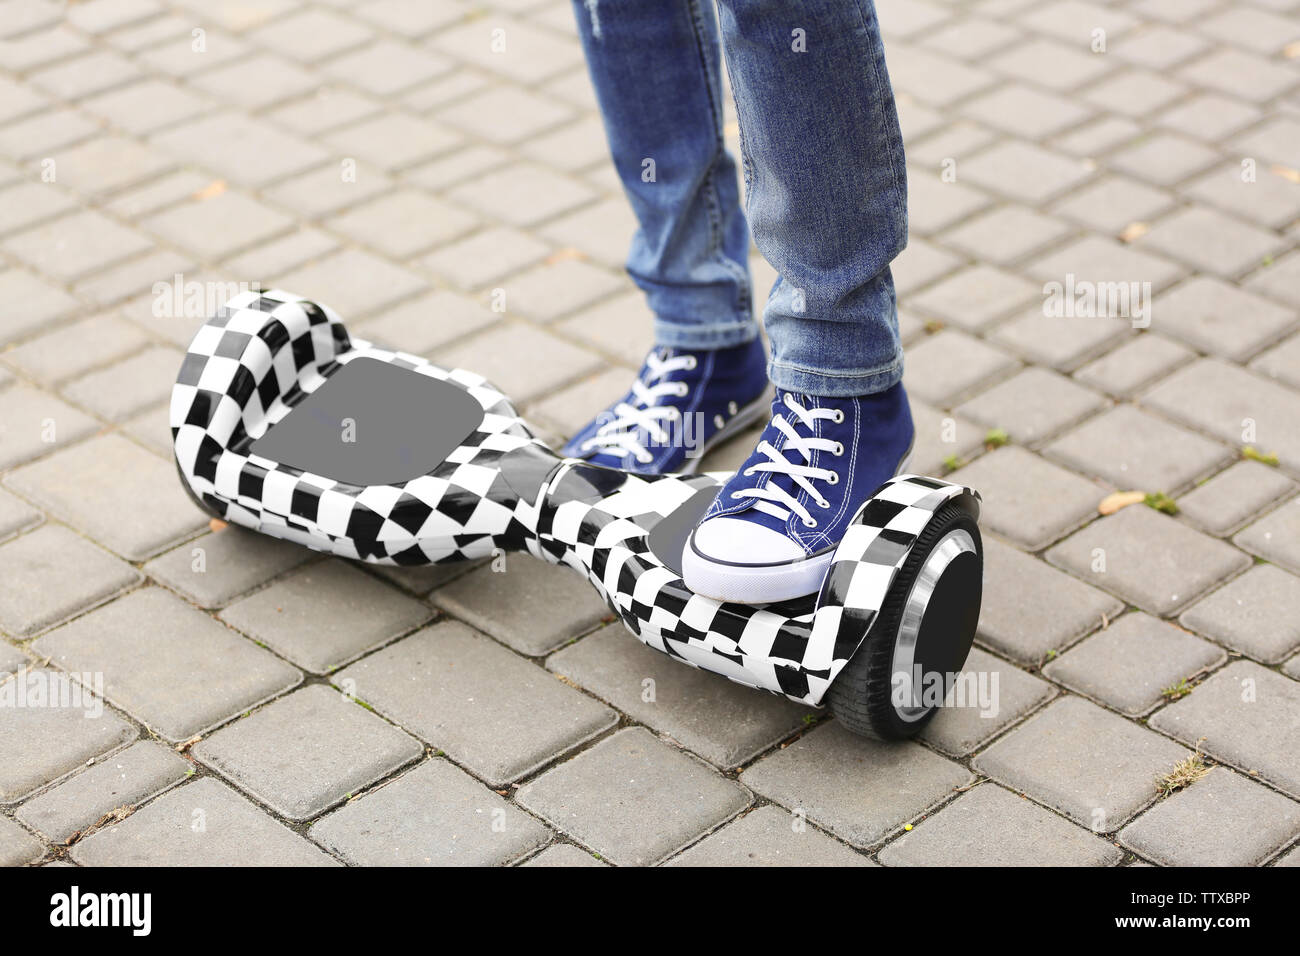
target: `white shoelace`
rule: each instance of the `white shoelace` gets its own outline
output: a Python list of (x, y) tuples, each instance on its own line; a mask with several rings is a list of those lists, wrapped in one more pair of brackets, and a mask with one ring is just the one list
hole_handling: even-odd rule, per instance
[[(747, 477), (758, 471), (787, 475), (814, 500), (819, 508), (828, 508), (831, 504), (816, 488), (812, 482), (823, 480), (833, 485), (838, 483), (839, 475), (834, 470), (810, 466), (813, 451), (826, 451), (838, 457), (844, 453), (843, 444), (829, 439), (800, 435), (785, 417), (777, 414), (770, 423), (786, 436), (785, 449), (802, 453), (804, 464), (793, 463), (766, 439), (756, 449), (770, 459), (748, 467), (744, 473)], [(783, 488), (769, 482), (765, 487), (743, 489), (730, 493), (733, 499), (756, 498), (755, 508), (780, 519), (788, 518), (791, 511), (799, 516), (806, 527), (816, 528), (818, 524), (804, 504)], [(785, 393), (784, 403), (795, 415), (805, 428), (811, 430), (818, 419), (829, 419), (838, 424), (844, 421), (843, 410), (819, 408), (805, 408), (789, 393)]]
[(634, 381), (631, 391), (636, 403), (620, 402), (614, 409), (614, 418), (600, 427), (594, 436), (583, 443), (581, 448), (584, 452), (592, 450), (625, 458), (631, 455), (644, 465), (654, 459), (638, 438), (639, 431), (647, 434), (660, 444), (668, 443), (670, 437), (662, 423), (678, 421), (681, 411), (675, 406), (661, 406), (658, 401), (667, 396), (685, 397), (690, 390), (686, 383), (659, 381), (673, 371), (695, 369), (698, 360), (692, 355), (680, 355), (665, 359), (652, 352), (647, 358), (645, 378)]

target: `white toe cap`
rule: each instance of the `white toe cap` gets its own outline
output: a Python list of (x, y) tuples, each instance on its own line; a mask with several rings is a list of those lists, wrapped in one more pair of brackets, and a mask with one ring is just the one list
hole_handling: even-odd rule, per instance
[(712, 518), (701, 523), (694, 533), (694, 546), (703, 556), (716, 561), (741, 564), (763, 564), (798, 561), (807, 556), (803, 548), (784, 534), (752, 521), (734, 517), (725, 516)]

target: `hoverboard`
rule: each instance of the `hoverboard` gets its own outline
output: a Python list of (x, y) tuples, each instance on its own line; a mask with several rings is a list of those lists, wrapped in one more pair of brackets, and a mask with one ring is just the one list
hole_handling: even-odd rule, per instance
[(516, 550), (582, 573), (638, 640), (680, 661), (807, 704), (828, 706), (854, 732), (885, 739), (913, 737), (935, 713), (934, 675), (951, 681), (964, 664), (976, 630), (983, 582), (978, 494), (972, 488), (907, 474), (886, 481), (860, 509), (837, 548), (818, 594), (763, 607), (722, 602), (689, 592), (679, 575), (684, 542), (727, 476), (714, 474), (642, 476), (560, 457), (533, 435), (506, 397), (479, 376), (351, 337), (332, 310), (283, 291), (238, 294), (201, 327), (190, 345), (171, 396), (170, 417), (176, 462), (185, 488), (201, 508), (222, 520), (349, 559), (389, 565), (422, 565), (473, 559)]

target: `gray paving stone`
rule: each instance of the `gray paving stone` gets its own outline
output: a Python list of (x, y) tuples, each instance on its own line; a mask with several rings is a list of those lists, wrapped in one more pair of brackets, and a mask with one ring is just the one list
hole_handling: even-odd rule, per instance
[(75, 209), (77, 205), (68, 194), (52, 185), (34, 182), (19, 182), (5, 188), (0, 194), (0, 202), (4, 202), (0, 214), (0, 234), (6, 234), (27, 228), (45, 219), (51, 219)]
[(1058, 700), (976, 757), (973, 767), (1009, 787), (1031, 797), (1097, 833), (1113, 832), (1156, 797), (1156, 775), (1172, 770), (1175, 764), (1189, 755), (1186, 748), (1078, 697), (1068, 696)]
[[(0, 804), (11, 804), (100, 756), (123, 747), (139, 733), (136, 728), (104, 706), (101, 700), (75, 682), (52, 670), (35, 668), (10, 675), (0, 686), (5, 699), (5, 719), (0, 722)], [(91, 672), (92, 685), (97, 675)]]
[(772, 695), (755, 694), (752, 690), (696, 668), (686, 667), (637, 641), (619, 621), (550, 656), (547, 668), (607, 701), (632, 718), (669, 737), (723, 769), (736, 767), (800, 728), (809, 709)]
[(558, 843), (548, 847), (522, 864), (525, 867), (601, 867), (606, 865), (594, 855), (572, 844)]
[(1300, 471), (1300, 393), (1214, 358), (1204, 358), (1175, 372), (1156, 386), (1142, 398), (1142, 403), (1234, 446), (1251, 445), (1264, 452), (1277, 454), (1283, 465), (1292, 471)]
[[(626, 728), (518, 789), (517, 802), (615, 865), (647, 865), (657, 862), (744, 810), (751, 801), (749, 793), (735, 782), (721, 777), (702, 763), (660, 741), (646, 729)], [(646, 820), (655, 820), (654, 827), (646, 827)]]
[(1163, 690), (1223, 662), (1227, 656), (1222, 650), (1172, 625), (1139, 611), (1124, 615), (1047, 664), (1042, 671), (1045, 675), (1069, 688), (1133, 717), (1147, 713), (1161, 702)]
[(360, 204), (328, 220), (325, 224), (333, 231), (360, 242), (394, 259), (408, 259), (438, 244), (450, 241), (469, 231), (477, 222), (476, 217), (447, 203), (416, 190), (396, 190)]
[(1296, 388), (1300, 388), (1300, 333), (1291, 337), (1275, 347), (1264, 352), (1250, 363), (1251, 370)]
[(500, 285), (505, 294), (506, 307), (509, 312), (544, 322), (549, 322), (586, 307), (621, 289), (624, 282), (607, 271), (577, 259), (565, 259), (557, 262), (542, 264), (524, 273), (507, 277)]
[(865, 855), (855, 852), (805, 822), (803, 818), (771, 805), (757, 808), (674, 857), (666, 865), (677, 867), (793, 867), (868, 867), (874, 865)]
[(638, 367), (653, 344), (651, 315), (640, 292), (636, 291), (608, 299), (601, 303), (557, 324), (556, 330), (613, 357), (623, 364)]
[(331, 306), (347, 321), (354, 321), (381, 310), (423, 289), (427, 284), (416, 275), (361, 250), (346, 249), (312, 264), (297, 269), (278, 278), (275, 284), (284, 289), (310, 289), (313, 299)]
[[(469, 20), (441, 30), (432, 39), (434, 46), (457, 60), (528, 85), (550, 78), (582, 62), (582, 54), (571, 37), (558, 37), (554, 32), (507, 17), (493, 17), (492, 22)], [(504, 56), (494, 50), (492, 42), (493, 29), (503, 29), (509, 37), (510, 55)]]
[(142, 740), (108, 757), (98, 761), (85, 771), (27, 801), (15, 813), (17, 819), (56, 843), (62, 843), (102, 819), (105, 814), (123, 807), (135, 807), (192, 774), (191, 764), (170, 749), (155, 742)]
[[(918, 737), (949, 756), (960, 757), (973, 752), (979, 745), (1053, 696), (1055, 692), (1051, 685), (977, 648), (973, 648), (962, 670), (982, 684), (964, 685), (964, 698), (952, 698)], [(989, 696), (981, 700), (981, 686), (985, 687)]]
[(513, 86), (494, 86), (472, 95), (458, 98), (453, 104), (435, 114), (436, 121), (448, 123), (477, 138), (501, 145), (517, 144), (574, 117), (574, 112), (567, 105)]
[(1015, 441), (1028, 444), (1037, 444), (1081, 420), (1105, 404), (1104, 399), (1096, 393), (1049, 369), (1030, 367), (956, 407), (957, 412), (988, 428), (1001, 428)]
[(1238, 361), (1242, 361), (1279, 339), (1295, 326), (1298, 318), (1291, 311), (1215, 278), (1198, 276), (1157, 297), (1153, 307), (1153, 320), (1163, 332), (1187, 342), (1201, 351)]
[(1245, 156), (1257, 156), (1270, 162), (1284, 164), (1293, 162), (1297, 154), (1295, 149), (1300, 143), (1300, 122), (1290, 115), (1278, 114), (1267, 118), (1260, 124), (1234, 137), (1229, 144), (1231, 149)]
[(308, 9), (275, 20), (249, 33), (249, 39), (273, 51), (307, 63), (317, 62), (329, 58), (358, 45), (373, 36), (372, 31), (350, 19), (328, 10)]
[(1045, 454), (1075, 471), (1098, 477), (1117, 488), (1176, 493), (1200, 478), (1218, 471), (1235, 457), (1231, 449), (1179, 426), (1167, 422), (1126, 403), (1105, 411), (1047, 445), (1043, 450)]
[(532, 164), (519, 163), (456, 186), (448, 194), (448, 198), (474, 209), (501, 222), (518, 227), (529, 227), (569, 211), (595, 198), (597, 194), (577, 180)]
[(72, 282), (151, 248), (150, 243), (144, 236), (95, 211), (83, 211), (44, 223), (13, 235), (0, 244), (5, 250), (35, 270), (64, 282)]
[(908, 296), (939, 278), (951, 273), (964, 264), (961, 257), (923, 239), (913, 238), (901, 255), (890, 264), (897, 293), (901, 296)]
[(324, 139), (337, 155), (357, 159), (388, 172), (403, 170), (432, 157), (441, 155), (461, 145), (463, 137), (450, 129), (404, 113), (386, 112), (328, 133)]
[(1254, 272), (1243, 284), (1246, 289), (1294, 306), (1300, 302), (1300, 292), (1297, 292), (1297, 276), (1300, 276), (1300, 254), (1292, 253)]
[(1111, 155), (1106, 162), (1113, 168), (1158, 186), (1169, 187), (1204, 171), (1221, 159), (1220, 153), (1180, 134), (1160, 131), (1143, 137), (1133, 144)]
[[(960, 108), (963, 114), (1004, 132), (1030, 140), (1043, 139), (1067, 128), (1078, 125), (1092, 116), (1093, 111), (1078, 98), (1068, 98), (1054, 93), (1044, 92), (1027, 85), (1010, 83), (964, 101)], [(1092, 87), (1084, 97), (1095, 103), (1091, 96), (1097, 87)]]
[(1040, 307), (1027, 311), (1021, 316), (998, 326), (991, 335), (992, 341), (1035, 363), (1052, 366), (1064, 372), (1069, 372), (1103, 351), (1121, 343), (1133, 335), (1132, 322), (1129, 318), (1099, 316), (1089, 317), (1048, 316)]
[(123, 136), (105, 135), (60, 153), (57, 159), (57, 175), (59, 183), (83, 196), (100, 199), (126, 188), (157, 177), (170, 170), (174, 163), (166, 156)]
[(915, 90), (917, 99), (936, 107), (944, 107), (959, 99), (976, 93), (992, 85), (996, 79), (983, 70), (901, 43), (895, 43), (891, 48), (890, 74), (893, 81), (900, 89)]
[(135, 561), (146, 559), (206, 525), (207, 519), (188, 498), (177, 480), (174, 464), (149, 453), (122, 436), (107, 433), (11, 472), (6, 479), (7, 485), (118, 554)]
[(288, 819), (298, 822), (313, 817), (422, 755), (423, 749), (419, 742), (340, 694), (322, 685), (311, 685), (274, 702), (207, 737), (191, 749), (195, 758), (217, 771)]
[(989, 535), (984, 535), (984, 592), (977, 634), (980, 642), (1021, 663), (1037, 666), (1050, 651), (1062, 649), (1102, 624), (1103, 616), (1114, 618), (1123, 608), (1123, 604), (1114, 598)]
[(949, 479), (978, 489), (983, 499), (981, 518), (986, 527), (1013, 540), (1030, 550), (1039, 550), (1078, 526), (1092, 516), (1104, 492), (1094, 483), (1067, 471), (1015, 445), (1007, 445), (985, 455), (954, 473)]
[(98, 132), (98, 128), (93, 121), (76, 110), (51, 106), (34, 115), (0, 128), (0, 146), (5, 155), (28, 161), (47, 156), (57, 150), (82, 141)]
[(0, 468), (8, 468), (72, 444), (93, 433), (100, 426), (97, 421), (52, 395), (18, 382), (4, 391), (5, 421), (0, 428)]
[(1145, 117), (1181, 98), (1188, 92), (1187, 86), (1159, 74), (1144, 70), (1128, 70), (1115, 73), (1098, 83), (1091, 86), (1080, 95), (1083, 100), (1094, 107), (1134, 118)]
[(1122, 845), (1163, 866), (1257, 866), (1300, 833), (1300, 804), (1222, 767), (1215, 767), (1204, 777), (1157, 804), (1118, 834)]
[(567, 438), (575, 434), (591, 421), (596, 410), (605, 408), (626, 394), (630, 384), (636, 377), (636, 372), (625, 366), (611, 366), (597, 375), (563, 389), (529, 406), (524, 412), (528, 420), (540, 422)]
[(16, 823), (0, 816), (0, 866), (8, 867), (25, 865), (40, 859), (44, 853), (44, 848), (38, 840)]
[(1300, 867), (1300, 846), (1292, 849), (1290, 851), (1278, 858), (1275, 865), (1282, 867)]
[(223, 621), (267, 646), (311, 673), (324, 674), (426, 622), (433, 614), (427, 606), (399, 592), (341, 560), (328, 560), (309, 565), (230, 605), (219, 615)]
[(1300, 795), (1300, 737), (1294, 730), (1300, 715), (1300, 684), (1250, 661), (1234, 661), (1195, 689), (1192, 694), (1155, 714), (1149, 725), (1190, 744), (1202, 741), (1202, 750), (1213, 758), (1268, 781), (1293, 796)]
[[(919, 474), (939, 474), (946, 470), (950, 459), (960, 462), (983, 450), (986, 429), (982, 428), (964, 417), (938, 410), (914, 397), (910, 397), (915, 434), (910, 470)], [(741, 453), (745, 458), (758, 441), (756, 435), (745, 443)], [(737, 469), (743, 461), (743, 457), (732, 466)], [(742, 444), (738, 438), (735, 444)]]
[(1219, 94), (1201, 92), (1171, 108), (1162, 111), (1155, 119), (1157, 125), (1206, 141), (1217, 141), (1255, 122), (1261, 114), (1259, 109), (1249, 104)]
[(957, 329), (945, 329), (926, 338), (909, 350), (905, 370), (907, 392), (935, 405), (946, 407), (993, 381), (1015, 370), (1018, 363), (1002, 351)]
[(324, 66), (327, 72), (333, 77), (377, 96), (392, 95), (448, 71), (452, 66), (447, 60), (427, 50), (389, 40), (382, 39), (358, 51), (330, 59)]
[(1300, 681), (1300, 655), (1297, 655), (1283, 665), (1282, 670), (1286, 675)]
[(1245, 528), (1234, 537), (1234, 543), (1267, 560), (1272, 561), (1296, 573), (1300, 573), (1300, 498), (1294, 498)]
[(147, 78), (138, 82), (101, 93), (82, 101), (81, 107), (88, 112), (108, 120), (125, 131), (138, 136), (145, 136), (170, 125), (193, 118), (212, 109), (215, 104), (206, 97), (162, 79)]
[(1221, 48), (1183, 67), (1177, 74), (1179, 78), (1198, 86), (1206, 87), (1252, 102), (1262, 103), (1295, 86), (1297, 81), (1293, 70), (1260, 56), (1233, 49)]
[(323, 161), (328, 156), (322, 148), (263, 120), (224, 111), (171, 127), (153, 136), (152, 142), (179, 157), (212, 170), (232, 182), (256, 188), (302, 171)]
[(483, 866), (507, 864), (545, 843), (550, 834), (548, 829), (446, 761), (434, 759), (424, 762), (414, 769), (351, 802), (312, 825), (311, 837), (350, 863), (374, 866)]
[(569, 640), (594, 628), (612, 615), (588, 582), (569, 568), (549, 565), (525, 555), (508, 555), (504, 572), (494, 571), (491, 565), (481, 567), (438, 589), (431, 597), (439, 607), (523, 654), (534, 656), (545, 654)]
[(0, 674), (12, 674), (29, 664), (29, 659), (21, 650), (7, 643), (0, 643)]
[(865, 847), (880, 842), (885, 836), (974, 779), (968, 770), (913, 743), (885, 744), (852, 735), (835, 721), (819, 726), (790, 745), (760, 760), (741, 775), (741, 782), (792, 811), (802, 811), (808, 821), (831, 832), (855, 847)]
[(1151, 613), (1166, 616), (1182, 608), (1222, 580), (1248, 566), (1250, 558), (1231, 546), (1194, 530), (1188, 526), (1143, 505), (1133, 505), (1098, 520), (1047, 551), (1047, 560)]
[(1246, 180), (1240, 160), (1233, 160), (1213, 169), (1186, 186), (1184, 190), (1186, 196), (1270, 229), (1283, 229), (1300, 214), (1300, 196), (1284, 167), (1273, 165), (1257, 170), (1252, 178)]
[(1209, 45), (1207, 41), (1189, 32), (1158, 23), (1144, 25), (1121, 38), (1110, 50), (1120, 58), (1155, 70), (1164, 70), (1205, 51)]
[(880, 860), (889, 866), (1113, 866), (1123, 855), (1114, 845), (1046, 810), (1031, 801), (990, 783), (973, 788), (880, 851)]
[(959, 174), (962, 179), (1007, 196), (1017, 201), (1036, 205), (1045, 202), (1078, 185), (1091, 176), (1092, 172), (1081, 162), (1038, 146), (1014, 140), (1006, 140), (962, 162)]
[(1267, 664), (1279, 663), (1300, 647), (1300, 579), (1272, 565), (1257, 565), (1198, 602), (1181, 615), (1180, 621), (1184, 626), (1207, 636), (1240, 653)]
[(70, 856), (82, 866), (320, 866), (337, 865), (333, 859), (215, 779), (206, 777), (170, 791), (115, 825), (104, 828), (74, 846)]
[(1053, 212), (1105, 233), (1118, 234), (1129, 224), (1154, 218), (1172, 207), (1175, 199), (1171, 194), (1124, 176), (1109, 175), (1067, 196), (1052, 205)]
[(507, 227), (490, 227), (462, 240), (446, 245), (423, 259), (422, 265), (461, 288), (476, 289), (500, 280), (539, 261), (548, 254), (551, 248), (528, 233)]
[(977, 264), (961, 271), (909, 299), (908, 305), (948, 323), (973, 332), (982, 331), (994, 322), (1040, 299), (1042, 290), (1018, 276), (990, 265)]
[(336, 685), (441, 750), (497, 790), (530, 774), (537, 768), (613, 726), (619, 717), (611, 710), (570, 688), (542, 669), (455, 621), (425, 629), (345, 669), (333, 678)]
[(63, 394), (77, 404), (88, 409), (107, 421), (122, 422), (152, 406), (167, 401), (184, 356), (180, 350), (156, 345), (100, 370), (90, 372), (63, 386)]
[(1229, 534), (1241, 527), (1248, 519), (1274, 502), (1296, 490), (1296, 484), (1276, 469), (1251, 460), (1244, 460), (1237, 463), (1178, 499), (1179, 513), (1207, 532), (1221, 536)]
[[(377, 167), (365, 162), (358, 162), (351, 156), (341, 160), (327, 163), (308, 172), (296, 174), (264, 191), (264, 195), (279, 206), (292, 211), (305, 218), (322, 217), (379, 195), (394, 187), (394, 181)], [(345, 171), (343, 162), (350, 162)]]
[(4, 361), (38, 383), (48, 386), (73, 378), (133, 353), (149, 341), (137, 327), (114, 314), (103, 314), (72, 322), (11, 349), (2, 356)]
[(199, 198), (171, 208), (143, 220), (140, 225), (206, 261), (218, 260), (286, 231), (293, 224), (290, 218), (239, 192), (227, 190), (211, 198)]
[(0, 592), (0, 628), (11, 635), (24, 639), (104, 601), (142, 580), (138, 571), (60, 525), (46, 525), (0, 547), (0, 577), (7, 584)]
[(358, 335), (393, 348), (417, 354), (427, 353), (465, 336), (485, 329), (500, 321), (501, 317), (473, 299), (449, 290), (440, 289), (404, 302), (371, 320), (355, 325)]
[(968, 220), (944, 233), (941, 238), (946, 245), (959, 249), (974, 257), (1001, 265), (1009, 265), (1070, 234), (1073, 229), (1055, 218), (1049, 217), (1017, 205), (1007, 205)]
[(9, 269), (0, 273), (0, 295), (7, 301), (24, 301), (24, 309), (10, 309), (0, 316), (0, 344), (6, 344), (53, 327), (55, 323), (68, 318), (80, 307), (78, 302), (65, 292), (21, 269)]
[(157, 581), (170, 587), (203, 608), (221, 608), (242, 594), (301, 564), (313, 555), (311, 551), (296, 544), (257, 534), (233, 525), (219, 531), (204, 535), (149, 562), (144, 570)]
[(1039, 84), (1061, 91), (1073, 89), (1105, 73), (1110, 67), (1105, 58), (1091, 54), (1086, 48), (1077, 43), (1068, 45), (1051, 39), (1029, 36), (1022, 41), (1006, 45), (996, 54), (988, 58), (987, 65), (998, 73)]
[(1139, 135), (1141, 127), (1131, 119), (1113, 116), (1103, 116), (1098, 119), (1060, 135), (1049, 141), (1048, 145), (1067, 154), (1091, 160), (1097, 155), (1133, 140)]
[(1145, 249), (1150, 248), (1187, 263), (1203, 271), (1231, 278), (1247, 272), (1286, 248), (1286, 244), (1275, 234), (1214, 210), (1193, 206), (1159, 220), (1136, 244)]
[[(928, 167), (914, 168), (908, 173), (908, 213), (909, 231), (928, 236), (991, 205), (990, 197), (982, 191), (952, 180), (944, 180), (934, 169)], [(1015, 237), (1003, 232), (998, 236), (1006, 243), (1016, 242)], [(944, 237), (952, 245), (962, 245), (953, 238), (953, 234)], [(937, 168), (943, 169), (942, 164), (935, 164)]]
[(298, 684), (301, 673), (160, 588), (143, 588), (55, 630), (37, 640), (32, 648), (66, 671), (77, 673), (104, 673), (104, 696), (167, 741), (182, 742)]
[(1077, 370), (1073, 375), (1078, 381), (1102, 389), (1119, 398), (1129, 398), (1145, 385), (1166, 375), (1195, 357), (1195, 353), (1184, 345), (1155, 334), (1142, 334), (1129, 338), (1123, 344)]

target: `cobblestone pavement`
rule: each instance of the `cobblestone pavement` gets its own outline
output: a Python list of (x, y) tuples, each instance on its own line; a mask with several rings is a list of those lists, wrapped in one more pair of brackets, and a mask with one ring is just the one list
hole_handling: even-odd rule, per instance
[[(948, 711), (916, 742), (887, 747), (851, 737), (827, 717), (677, 665), (628, 638), (578, 576), (519, 556), (494, 567), (401, 571), (355, 566), (232, 529), (214, 532), (184, 496), (170, 461), (165, 402), (184, 346), (203, 314), (155, 291), (155, 282), (261, 281), (331, 303), (361, 335), (488, 374), (554, 439), (567, 434), (625, 385), (648, 342), (649, 315), (620, 266), (633, 222), (611, 171), (567, 0), (177, 0), (1, 1), (0, 13), (0, 605), (0, 670), (36, 669), (0, 693), (0, 862), (629, 864), (1300, 863), (1300, 93), (1298, 0), (985, 1), (879, 0), (911, 164), (911, 243), (896, 268), (920, 444), (916, 468), (976, 485), (986, 497), (987, 587), (973, 670), (999, 676), (997, 712)], [(1141, 321), (1044, 315), (1044, 283), (1150, 283)], [(1178, 514), (1136, 504), (1100, 518), (1099, 502), (1115, 489), (1167, 494)], [(1155, 782), (1200, 749), (1207, 772), (1166, 796)], [(735, 466), (750, 437), (719, 450), (710, 466)], [(40, 706), (40, 689), (68, 691), (67, 706)], [(72, 695), (62, 674), (76, 674), (95, 695)], [(760, 290), (773, 273), (754, 256)]]

